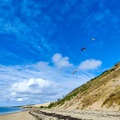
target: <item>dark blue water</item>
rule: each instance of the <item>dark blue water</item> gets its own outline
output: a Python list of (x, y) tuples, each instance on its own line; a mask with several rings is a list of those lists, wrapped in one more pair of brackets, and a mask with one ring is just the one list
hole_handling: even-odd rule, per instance
[(10, 113), (19, 112), (23, 110), (22, 108), (14, 107), (0, 107), (0, 116), (2, 114), (6, 114)]

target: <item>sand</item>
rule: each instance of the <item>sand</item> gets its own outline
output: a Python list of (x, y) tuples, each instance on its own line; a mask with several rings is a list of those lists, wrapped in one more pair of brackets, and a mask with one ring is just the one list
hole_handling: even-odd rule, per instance
[(35, 120), (37, 119), (33, 116), (29, 114), (29, 111), (23, 111), (25, 112), (12, 113), (10, 114), (0, 115), (0, 120)]
[(49, 105), (51, 102), (47, 103), (39, 104), (32, 105), (32, 107), (39, 107), (44, 106), (45, 107), (49, 106)]
[[(50, 110), (41, 110), (42, 112), (51, 113), (59, 114), (65, 116), (69, 116), (73, 118), (77, 118), (81, 120), (120, 120), (120, 112), (110, 112), (96, 111), (91, 111), (81, 110), (67, 111), (60, 111), (52, 110), (54, 111)], [(45, 120), (56, 120), (55, 118), (51, 118), (49, 119), (49, 116), (48, 118), (47, 116)], [(38, 116), (40, 116), (41, 119), (42, 117), (45, 118), (45, 116), (39, 115), (39, 113)], [(63, 119), (58, 119), (61, 120)], [(71, 120), (73, 119), (68, 119)]]
[[(0, 120), (65, 120), (62, 118), (66, 118), (64, 117), (67, 116), (69, 117), (66, 117), (70, 119), (65, 119), (66, 120), (79, 120), (77, 119), (81, 120), (120, 120), (120, 112), (111, 112), (95, 111), (91, 111), (81, 110), (65, 111), (66, 110), (62, 111), (54, 110), (46, 109), (43, 109), (39, 110), (31, 110), (30, 112), (32, 113), (29, 113), (29, 111), (19, 112), (20, 113), (15, 113), (3, 115), (0, 115)], [(72, 118), (76, 118), (76, 119), (72, 119)]]

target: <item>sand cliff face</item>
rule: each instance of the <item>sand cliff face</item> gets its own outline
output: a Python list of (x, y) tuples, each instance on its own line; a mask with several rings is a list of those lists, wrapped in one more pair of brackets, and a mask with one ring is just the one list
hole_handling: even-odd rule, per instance
[(78, 109), (93, 110), (113, 111), (119, 111), (120, 109), (120, 63), (118, 63), (112, 68), (106, 71), (99, 76), (89, 81), (85, 84), (77, 88), (67, 95), (61, 100), (58, 102), (52, 104), (53, 108), (58, 109), (74, 110)]

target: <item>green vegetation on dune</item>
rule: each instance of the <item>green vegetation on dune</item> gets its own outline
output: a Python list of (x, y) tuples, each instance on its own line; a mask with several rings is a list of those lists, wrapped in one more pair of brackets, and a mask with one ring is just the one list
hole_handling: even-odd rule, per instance
[[(101, 98), (106, 96), (106, 94), (110, 95), (108, 94), (110, 93), (107, 93), (103, 94), (104, 92), (104, 90), (109, 89), (105, 87), (110, 81), (114, 82), (114, 79), (118, 77), (119, 77), (120, 69), (120, 63), (117, 64), (113, 67), (110, 69), (105, 71), (100, 75), (92, 79), (86, 83), (75, 89), (64, 97), (65, 98), (58, 100), (60, 101), (54, 102), (53, 102), (49, 105), (49, 109), (50, 108), (58, 106), (62, 106), (62, 105), (67, 103), (72, 100), (72, 101), (76, 100), (80, 103), (77, 104), (83, 107), (80, 108), (83, 109), (91, 105), (97, 101)], [(102, 106), (106, 105), (107, 104), (109, 106), (113, 105), (115, 103), (119, 105), (120, 105), (120, 92), (119, 90), (120, 88), (117, 88), (115, 92), (116, 93), (111, 94), (107, 99), (107, 96), (104, 102), (103, 100), (103, 104)], [(73, 104), (74, 104), (74, 102), (70, 102), (67, 106), (68, 107)], [(79, 109), (79, 106), (78, 107)]]
[(64, 104), (66, 101), (69, 101), (80, 93), (84, 93), (91, 87), (95, 84), (98, 84), (96, 83), (97, 81), (96, 80), (100, 78), (102, 76), (104, 76), (110, 72), (107, 70), (104, 72), (99, 76), (92, 79), (86, 83), (79, 87), (75, 89), (67, 95), (62, 99), (56, 102), (52, 102), (49, 106), (49, 108), (50, 108), (60, 105)]

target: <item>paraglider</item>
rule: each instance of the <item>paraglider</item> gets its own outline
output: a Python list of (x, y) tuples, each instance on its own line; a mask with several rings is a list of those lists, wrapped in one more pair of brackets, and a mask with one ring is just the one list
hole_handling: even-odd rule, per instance
[[(86, 49), (88, 48), (84, 47), (82, 49), (81, 47), (81, 52)], [(95, 39), (96, 38), (92, 37), (91, 40), (94, 41)]]
[(75, 76), (74, 77), (78, 79), (80, 71), (79, 73), (79, 70), (76, 70), (71, 73)]
[(86, 48), (85, 47), (80, 50), (82, 51), (86, 49)]
[(72, 74), (76, 73), (77, 71), (78, 73), (77, 69), (76, 71), (73, 71)]
[(96, 39), (94, 38), (92, 38), (92, 41)]

